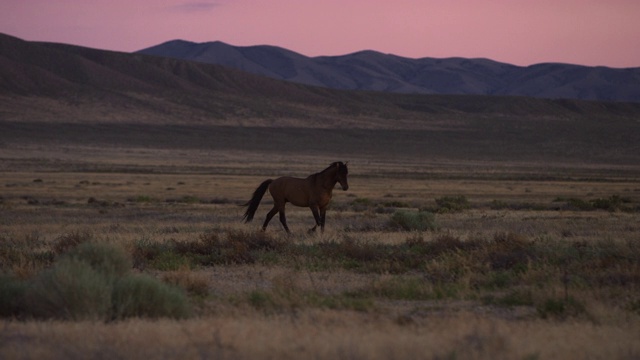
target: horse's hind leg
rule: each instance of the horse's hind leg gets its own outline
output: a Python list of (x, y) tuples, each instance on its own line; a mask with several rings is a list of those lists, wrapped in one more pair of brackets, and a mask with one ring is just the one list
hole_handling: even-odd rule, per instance
[(290, 231), (287, 225), (284, 206), (282, 209), (280, 209), (279, 219), (280, 221), (287, 233), (290, 233)]
[(269, 223), (275, 214), (278, 212), (278, 209), (275, 205), (269, 212), (266, 217), (265, 221), (264, 221), (262, 229), (263, 231), (266, 230), (267, 227)]

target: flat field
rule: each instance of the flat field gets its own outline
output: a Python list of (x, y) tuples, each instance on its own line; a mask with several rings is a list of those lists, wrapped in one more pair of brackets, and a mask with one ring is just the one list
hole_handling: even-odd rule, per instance
[[(395, 157), (356, 155), (346, 159), (315, 155), (312, 150), (291, 155), (223, 149), (68, 145), (4, 146), (0, 179), (0, 265), (4, 280), (32, 285), (82, 243), (106, 243), (124, 250), (131, 262), (131, 273), (147, 275), (181, 289), (187, 296), (188, 314), (176, 317), (81, 318), (73, 321), (62, 309), (45, 316), (20, 306), (9, 307), (7, 286), (3, 286), (0, 350), (1, 358), (290, 358), (347, 359), (428, 358), (564, 358), (640, 358), (640, 169), (634, 166), (563, 163), (422, 160), (418, 155), (400, 161)], [(349, 191), (335, 190), (325, 233), (306, 233), (313, 224), (310, 210), (287, 206), (291, 235), (286, 235), (275, 218), (265, 233), (258, 231), (271, 201), (266, 195), (253, 223), (242, 224), (243, 204), (262, 180), (283, 175), (303, 177), (321, 170), (335, 160), (350, 160)]]

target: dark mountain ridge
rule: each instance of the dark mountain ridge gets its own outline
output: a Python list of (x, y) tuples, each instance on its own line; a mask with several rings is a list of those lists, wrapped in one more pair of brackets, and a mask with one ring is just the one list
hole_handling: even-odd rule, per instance
[[(282, 120), (293, 121), (296, 126), (329, 127), (376, 127), (399, 128), (430, 127), (436, 123), (455, 122), (464, 116), (485, 117), (500, 117), (516, 115), (528, 118), (541, 116), (567, 118), (587, 114), (608, 116), (614, 112), (632, 117), (637, 114), (640, 104), (630, 103), (602, 103), (567, 100), (547, 100), (522, 97), (428, 95), (336, 90), (275, 80), (222, 66), (162, 57), (106, 51), (64, 44), (28, 42), (6, 35), (0, 35), (0, 93), (14, 98), (4, 106), (5, 117), (26, 118), (37, 116), (48, 117), (57, 111), (65, 114), (65, 120), (77, 119), (82, 109), (103, 121), (139, 121), (157, 116), (159, 120), (152, 121), (233, 123), (238, 119), (264, 125), (290, 124)], [(38, 105), (45, 99), (56, 102), (56, 106), (45, 109)], [(20, 101), (33, 102), (32, 106), (15, 108)], [(274, 48), (254, 48), (254, 51), (269, 52)], [(488, 68), (496, 65), (492, 62), (486, 62)], [(366, 52), (359, 55), (366, 57), (372, 54)], [(36, 115), (35, 110), (40, 110), (44, 114)]]
[[(17, 149), (31, 146), (38, 149), (86, 147), (149, 148), (191, 148), (220, 151), (252, 151), (261, 153), (376, 159), (391, 161), (422, 161), (435, 158), (467, 163), (473, 161), (534, 162), (538, 164), (613, 164), (637, 166), (640, 161), (640, 103), (542, 99), (509, 96), (399, 94), (386, 92), (338, 90), (272, 79), (223, 66), (148, 55), (106, 51), (62, 44), (31, 42), (0, 34), (0, 149)], [(5, 164), (21, 163), (20, 157)], [(0, 150), (0, 165), (5, 161)], [(484, 66), (493, 67), (494, 63), (486, 62)], [(366, 58), (372, 53), (359, 54)]]
[(368, 50), (341, 56), (308, 57), (283, 48), (272, 46), (233, 46), (219, 41), (202, 43), (195, 43), (182, 40), (175, 40), (138, 51), (138, 53), (223, 65), (255, 74), (292, 82), (338, 89), (361, 90), (427, 94), (457, 94), (523, 96), (572, 99), (640, 102), (640, 68), (625, 68), (593, 67), (555, 63), (545, 63), (522, 67), (485, 59), (445, 58), (426, 58), (412, 59)]

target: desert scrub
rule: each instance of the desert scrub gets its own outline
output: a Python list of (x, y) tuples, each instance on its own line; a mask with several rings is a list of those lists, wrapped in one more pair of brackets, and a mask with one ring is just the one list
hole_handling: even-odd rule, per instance
[(617, 195), (612, 195), (607, 198), (598, 198), (589, 200), (585, 200), (573, 197), (569, 198), (557, 197), (553, 202), (565, 202), (564, 208), (571, 210), (589, 211), (600, 210), (604, 210), (613, 212), (616, 211), (632, 212), (636, 210), (630, 204), (633, 202), (628, 198)]
[(134, 261), (136, 267), (143, 268), (147, 265), (156, 269), (166, 271), (172, 271), (187, 267), (192, 268), (199, 266), (204, 266), (238, 264), (252, 264), (260, 261), (265, 253), (277, 253), (283, 251), (289, 245), (285, 240), (275, 238), (264, 232), (229, 231), (225, 234), (213, 233), (207, 233), (200, 235), (197, 239), (189, 241), (178, 241), (171, 239), (160, 243), (143, 240), (136, 242), (134, 250)]
[(25, 302), (28, 315), (40, 318), (51, 318), (67, 320), (107, 320), (111, 306), (111, 297), (112, 283), (102, 274), (94, 269), (86, 262), (71, 258), (66, 258), (56, 263), (54, 267), (40, 273), (28, 287), (25, 293)]
[(419, 277), (411, 276), (397, 276), (389, 279), (380, 280), (373, 283), (367, 288), (360, 291), (363, 293), (367, 293), (375, 297), (396, 300), (425, 300), (434, 298), (434, 294), (432, 284)]
[(160, 201), (156, 198), (146, 195), (139, 195), (137, 196), (128, 198), (127, 201), (133, 203), (152, 203)]
[(52, 267), (40, 272), (33, 278), (27, 281), (20, 281), (14, 278), (3, 276), (0, 288), (0, 315), (5, 316), (20, 316), (47, 319), (76, 320), (101, 320), (120, 319), (131, 316), (165, 317), (182, 318), (189, 315), (190, 306), (183, 290), (145, 275), (130, 275), (132, 266), (131, 259), (121, 248), (107, 244), (86, 242), (77, 246), (57, 260)]
[(90, 265), (93, 270), (97, 271), (112, 281), (117, 278), (125, 275), (132, 269), (132, 262), (130, 256), (122, 248), (104, 243), (83, 243), (75, 248), (65, 255), (65, 257), (85, 262)]
[(4, 272), (12, 274), (19, 278), (28, 278), (33, 276), (38, 272), (45, 268), (49, 267), (54, 261), (56, 254), (51, 249), (43, 238), (42, 239), (37, 233), (28, 235), (23, 239), (18, 239), (13, 236), (4, 236), (0, 235), (0, 272)]
[(32, 280), (25, 292), (26, 311), (28, 315), (40, 318), (55, 318), (69, 320), (99, 319), (104, 320), (110, 317), (111, 305), (111, 294), (114, 282), (131, 270), (131, 261), (127, 254), (121, 248), (102, 243), (85, 242), (86, 236), (73, 235), (66, 237), (64, 243), (66, 247), (73, 243), (73, 248), (59, 258), (52, 268), (43, 271)]
[(536, 308), (539, 316), (544, 319), (554, 319), (563, 320), (572, 317), (587, 316), (589, 315), (583, 303), (580, 301), (572, 297), (568, 297), (563, 299), (559, 298), (549, 298), (541, 302)]
[(445, 196), (435, 199), (436, 205), (437, 205), (436, 212), (439, 213), (449, 213), (460, 212), (467, 209), (471, 207), (469, 202), (465, 195), (455, 195), (453, 196)]
[(392, 228), (410, 231), (420, 231), (433, 230), (437, 229), (435, 216), (433, 213), (425, 211), (416, 211), (400, 210), (393, 213), (390, 220), (389, 225)]
[(16, 317), (21, 315), (24, 310), (24, 305), (23, 301), (27, 286), (26, 282), (9, 275), (4, 274), (0, 274), (0, 316), (5, 317)]
[(133, 317), (144, 317), (157, 318), (161, 317), (180, 318), (185, 318), (189, 316), (191, 310), (187, 297), (184, 291), (177, 287), (166, 284), (154, 278), (147, 275), (130, 274), (119, 279), (115, 284), (112, 295), (113, 309), (113, 318), (118, 319)]
[(350, 204), (353, 210), (353, 211), (360, 212), (364, 211), (375, 206), (375, 204), (371, 199), (367, 198), (355, 198)]

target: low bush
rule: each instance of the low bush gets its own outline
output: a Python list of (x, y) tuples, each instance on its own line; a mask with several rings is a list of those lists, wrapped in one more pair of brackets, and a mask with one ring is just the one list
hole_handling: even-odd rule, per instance
[(139, 195), (135, 197), (128, 198), (127, 201), (134, 203), (148, 203), (157, 202), (159, 201), (155, 198), (147, 195)]
[(177, 287), (171, 286), (147, 275), (127, 275), (118, 280), (113, 289), (111, 300), (113, 304), (113, 319), (121, 319), (131, 317), (144, 317), (157, 318), (161, 317), (180, 318), (185, 318), (189, 316), (190, 312), (190, 308), (187, 297), (183, 290)]
[(25, 282), (8, 275), (0, 274), (0, 316), (5, 317), (13, 317), (20, 316), (24, 310), (24, 296), (28, 285)]
[(354, 211), (359, 212), (364, 211), (374, 206), (375, 206), (375, 204), (371, 199), (367, 198), (355, 198), (350, 204), (353, 210)]
[(5, 277), (0, 278), (0, 315), (5, 316), (23, 315), (37, 318), (71, 320), (100, 320), (119, 319), (135, 316), (184, 318), (189, 314), (189, 305), (184, 291), (148, 276), (129, 274), (132, 267), (131, 260), (122, 249), (108, 244), (92, 243), (86, 242), (78, 245), (59, 258), (52, 267), (41, 272), (28, 282), (23, 283), (13, 278)]
[(381, 281), (372, 285), (371, 289), (369, 289), (372, 295), (388, 299), (397, 300), (424, 300), (434, 298), (433, 290), (429, 282), (417, 277), (401, 277), (390, 280)]
[(532, 292), (528, 290), (513, 290), (499, 297), (489, 296), (484, 298), (483, 302), (488, 305), (494, 305), (507, 307), (520, 306), (534, 306), (534, 301)]
[(628, 303), (626, 307), (628, 310), (637, 314), (640, 315), (640, 300), (633, 300)]
[(78, 246), (64, 256), (88, 263), (92, 269), (101, 273), (108, 279), (112, 281), (119, 277), (123, 276), (131, 270), (132, 266), (131, 258), (122, 248), (104, 243), (90, 243), (84, 243)]
[(569, 296), (567, 299), (551, 298), (547, 299), (537, 306), (537, 311), (539, 316), (544, 319), (554, 319), (563, 320), (572, 317), (577, 317), (583, 315), (588, 315), (585, 306), (579, 301)]
[(435, 216), (432, 212), (421, 211), (415, 212), (404, 210), (393, 212), (389, 223), (390, 227), (410, 231), (420, 231), (433, 230), (437, 229)]
[(436, 212), (441, 213), (447, 213), (460, 212), (467, 209), (471, 207), (469, 202), (465, 195), (458, 195), (456, 196), (445, 196), (440, 198), (436, 198), (435, 200), (437, 207)]
[(295, 291), (282, 291), (280, 288), (275, 291), (270, 291), (254, 290), (247, 295), (247, 302), (254, 308), (268, 314), (281, 312), (290, 309), (296, 309), (305, 306), (317, 308), (345, 310), (350, 310), (362, 312), (366, 312), (372, 310), (375, 306), (373, 299), (367, 294), (350, 294), (334, 295), (322, 294), (317, 292)]
[(251, 264), (256, 262), (260, 254), (265, 252), (282, 250), (288, 245), (284, 239), (277, 239), (264, 232), (230, 231), (224, 237), (214, 233), (209, 233), (202, 235), (195, 241), (180, 241), (170, 240), (160, 243), (144, 241), (139, 241), (134, 250), (134, 261), (137, 267), (142, 269), (146, 264), (158, 270), (169, 271), (178, 270), (185, 267), (192, 268), (196, 266), (209, 266), (219, 264)]
[(108, 316), (111, 306), (111, 296), (112, 284), (110, 280), (100, 272), (93, 269), (89, 263), (74, 258), (67, 258), (59, 261), (52, 268), (42, 272), (37, 276), (27, 289), (25, 295), (25, 301), (30, 315), (40, 318), (51, 318), (69, 320), (105, 320)]
[(171, 251), (167, 251), (165, 252), (161, 252), (150, 261), (149, 264), (152, 268), (162, 271), (174, 271), (186, 268), (193, 268), (194, 266), (192, 260), (189, 256), (178, 253)]
[(257, 309), (265, 311), (276, 307), (276, 305), (272, 295), (264, 291), (255, 290), (250, 292), (248, 296), (248, 301), (250, 305)]
[(633, 207), (628, 205), (632, 202), (630, 199), (622, 197), (618, 195), (613, 195), (606, 198), (598, 198), (589, 200), (585, 200), (577, 198), (567, 198), (559, 197), (554, 200), (554, 202), (566, 202), (566, 208), (570, 210), (591, 211), (596, 210), (619, 211), (625, 211), (630, 212), (634, 211)]

